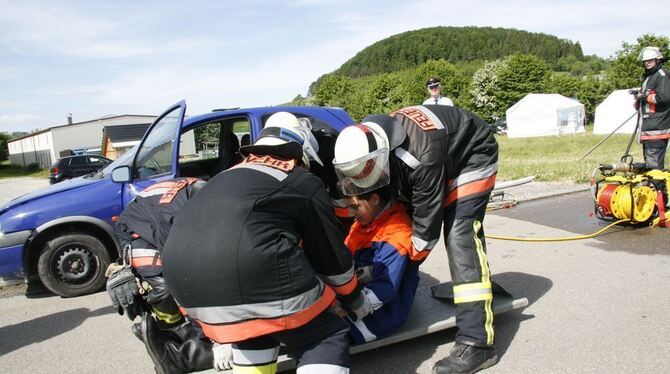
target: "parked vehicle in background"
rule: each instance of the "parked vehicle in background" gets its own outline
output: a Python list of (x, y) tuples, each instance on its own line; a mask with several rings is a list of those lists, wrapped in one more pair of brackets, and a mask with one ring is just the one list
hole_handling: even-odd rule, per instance
[(253, 142), (259, 135), (268, 117), (277, 111), (288, 111), (301, 118), (309, 119), (320, 147), (319, 154), (325, 166), (313, 163), (312, 171), (319, 175), (333, 190), (337, 179), (331, 164), (336, 136), (343, 127), (354, 123), (344, 109), (319, 107), (271, 107), (223, 110), (185, 118), (186, 105), (183, 101), (172, 106), (151, 124), (140, 143), (100, 171), (53, 185), (20, 197), (0, 206), (0, 281), (26, 277), (30, 283), (42, 282), (53, 293), (66, 297), (84, 295), (102, 289), (105, 283), (104, 272), (110, 262), (117, 258), (119, 250), (113, 224), (124, 208), (138, 193), (154, 183), (177, 177), (193, 177), (207, 179), (241, 161), (238, 151), (241, 142)]
[(504, 117), (497, 120), (491, 125), (493, 128), (495, 134), (500, 135), (506, 135), (507, 133), (507, 124), (506, 117), (505, 119)]
[(49, 181), (51, 185), (59, 182), (99, 171), (111, 163), (113, 160), (97, 155), (75, 155), (61, 158), (53, 163), (50, 169)]

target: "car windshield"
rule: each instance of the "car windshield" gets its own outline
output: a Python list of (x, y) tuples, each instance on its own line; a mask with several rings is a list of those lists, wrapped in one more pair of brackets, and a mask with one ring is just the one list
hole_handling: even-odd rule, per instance
[(103, 176), (110, 175), (113, 169), (119, 166), (125, 166), (123, 165), (131, 166), (132, 161), (137, 149), (138, 145), (135, 145), (118, 158), (105, 167), (102, 171)]

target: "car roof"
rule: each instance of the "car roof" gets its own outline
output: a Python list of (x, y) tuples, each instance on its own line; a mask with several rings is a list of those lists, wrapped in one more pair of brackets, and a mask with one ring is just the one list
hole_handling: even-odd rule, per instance
[(329, 107), (303, 106), (274, 106), (270, 107), (237, 108), (231, 109), (217, 110), (207, 113), (191, 116), (187, 116), (184, 120), (183, 129), (200, 123), (225, 117), (244, 116), (251, 115), (258, 116), (262, 116), (280, 111), (299, 112), (309, 116), (322, 117), (326, 116), (334, 120), (339, 120), (341, 127), (353, 123), (347, 112), (343, 108)]

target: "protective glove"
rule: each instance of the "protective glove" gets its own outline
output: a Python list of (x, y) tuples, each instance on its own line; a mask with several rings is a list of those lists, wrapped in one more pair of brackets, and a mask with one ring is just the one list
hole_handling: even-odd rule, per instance
[(353, 321), (357, 321), (372, 313), (374, 310), (373, 306), (369, 299), (365, 295), (362, 291), (359, 296), (355, 301), (350, 304), (346, 306), (349, 311), (349, 316)]
[(139, 304), (136, 299), (139, 294), (139, 290), (136, 279), (130, 267), (126, 265), (112, 264), (108, 267), (106, 274), (109, 277), (107, 281), (106, 288), (114, 307), (121, 316), (124, 310), (127, 312), (129, 318), (134, 319), (139, 313)]
[(646, 101), (647, 95), (643, 92), (638, 92), (635, 96), (636, 100), (639, 101)]
[(370, 282), (374, 279), (373, 276), (373, 265), (369, 265), (369, 266), (360, 267), (356, 269), (356, 275), (360, 283), (365, 284)]
[(212, 348), (214, 359), (214, 369), (218, 371), (233, 370), (233, 363), (232, 344), (221, 344), (214, 342)]

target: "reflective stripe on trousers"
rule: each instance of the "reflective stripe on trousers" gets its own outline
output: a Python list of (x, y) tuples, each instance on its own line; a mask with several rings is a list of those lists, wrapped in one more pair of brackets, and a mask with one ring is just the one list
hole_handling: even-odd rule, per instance
[(490, 193), (489, 192), (462, 200), (458, 199), (457, 204), (452, 204), (445, 209), (445, 219), (444, 232), (449, 261), (450, 271), (454, 286), (454, 299), (456, 306), (456, 318), (458, 329), (456, 340), (461, 343), (478, 346), (491, 346), (494, 342), (493, 316), (492, 305), (491, 276), (486, 252), (486, 248), (482, 223)]

